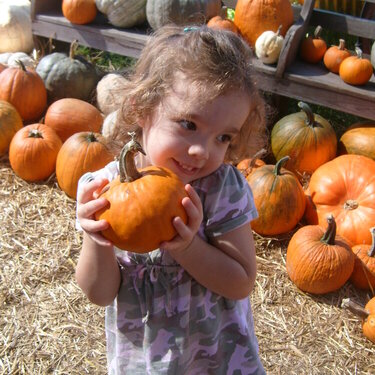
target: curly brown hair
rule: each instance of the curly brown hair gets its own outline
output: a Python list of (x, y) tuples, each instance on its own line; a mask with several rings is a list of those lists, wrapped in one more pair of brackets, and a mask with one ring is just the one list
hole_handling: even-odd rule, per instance
[(151, 35), (124, 88), (125, 95), (112, 138), (115, 147), (120, 148), (128, 139), (128, 132), (135, 131), (140, 137), (141, 129), (137, 124), (137, 119), (144, 118), (150, 115), (172, 89), (175, 81), (176, 72), (182, 72), (189, 80), (200, 88), (199, 93), (202, 97), (202, 103), (207, 103), (216, 97), (232, 90), (241, 90), (248, 95), (251, 101), (251, 109), (248, 117), (242, 127), (239, 135), (233, 139), (226, 154), (225, 161), (235, 163), (244, 158), (252, 156), (256, 151), (263, 147), (267, 143), (265, 104), (256, 87), (255, 76), (250, 60), (252, 52), (243, 39), (230, 31), (216, 30), (203, 26), (185, 28), (173, 25), (169, 25), (161, 28)]

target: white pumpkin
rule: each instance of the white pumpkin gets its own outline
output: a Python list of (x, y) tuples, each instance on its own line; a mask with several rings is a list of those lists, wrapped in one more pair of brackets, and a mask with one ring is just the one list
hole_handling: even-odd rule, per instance
[(19, 66), (17, 62), (18, 61), (22, 61), (25, 67), (26, 66), (34, 68), (36, 67), (37, 63), (33, 58), (24, 52), (13, 52), (15, 53), (11, 53), (8, 59), (6, 64), (10, 67), (17, 67)]
[(103, 123), (101, 131), (102, 135), (109, 138), (113, 135), (116, 123), (117, 122), (118, 110), (117, 110), (113, 112), (112, 112), (105, 117)]
[(96, 5), (99, 11), (107, 16), (109, 22), (113, 25), (117, 27), (130, 28), (134, 26), (139, 25), (146, 22), (146, 0), (95, 0)]
[(125, 77), (120, 74), (114, 73), (107, 73), (98, 83), (96, 89), (96, 103), (98, 108), (103, 114), (107, 115), (112, 112), (118, 109), (121, 105), (123, 100), (125, 87), (127, 80)]
[(0, 0), (0, 53), (7, 52), (24, 52), (29, 53), (34, 47), (32, 32), (30, 10), (31, 6), (29, 0)]
[(276, 63), (279, 57), (282, 47), (284, 39), (282, 35), (280, 35), (281, 25), (277, 31), (278, 32), (270, 31), (266, 31), (261, 34), (257, 39), (255, 45), (255, 51), (256, 55), (263, 63), (267, 64), (271, 64)]

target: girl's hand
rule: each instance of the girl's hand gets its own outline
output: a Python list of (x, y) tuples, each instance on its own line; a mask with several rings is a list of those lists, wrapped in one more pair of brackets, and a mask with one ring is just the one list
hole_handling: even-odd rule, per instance
[(179, 217), (174, 217), (173, 224), (177, 232), (177, 234), (172, 240), (167, 242), (163, 242), (160, 247), (168, 251), (181, 251), (185, 249), (190, 245), (194, 238), (200, 226), (203, 219), (203, 210), (200, 198), (194, 189), (190, 184), (185, 185), (185, 187), (188, 197), (183, 198), (182, 204), (187, 214), (188, 220), (187, 224)]
[(79, 190), (77, 196), (77, 218), (82, 228), (94, 242), (101, 246), (112, 246), (112, 243), (100, 234), (101, 231), (107, 229), (109, 225), (107, 221), (103, 220), (95, 221), (95, 212), (107, 206), (109, 202), (104, 198), (100, 198), (99, 195), (103, 187), (108, 183), (108, 179), (103, 179), (97, 178), (83, 185)]

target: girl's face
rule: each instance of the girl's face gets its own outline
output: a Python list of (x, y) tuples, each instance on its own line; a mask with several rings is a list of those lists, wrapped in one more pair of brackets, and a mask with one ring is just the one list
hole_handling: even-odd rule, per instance
[(202, 96), (198, 94), (197, 88), (187, 79), (180, 76), (173, 90), (156, 108), (150, 117), (140, 123), (143, 130), (143, 147), (146, 154), (146, 164), (169, 168), (186, 184), (212, 173), (222, 164), (231, 139), (238, 134), (250, 111), (250, 98), (242, 92), (232, 91), (216, 98), (210, 102), (202, 104)]

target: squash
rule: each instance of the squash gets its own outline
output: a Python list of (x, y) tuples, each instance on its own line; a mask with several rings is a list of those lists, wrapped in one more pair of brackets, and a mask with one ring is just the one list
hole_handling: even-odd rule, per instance
[(117, 247), (121, 249), (140, 253), (144, 253), (158, 248), (162, 242), (170, 240), (177, 234), (172, 222), (175, 217), (179, 216), (186, 223), (187, 217), (181, 201), (187, 195), (183, 184), (177, 176), (166, 168), (151, 166), (138, 171), (134, 162), (134, 155), (138, 152), (144, 153), (142, 147), (135, 139), (135, 133), (131, 133), (132, 139), (122, 149), (119, 162), (120, 175), (107, 186), (101, 196), (106, 198), (109, 202), (109, 206), (99, 211), (94, 215), (97, 220), (105, 219), (111, 226), (102, 232), (103, 236), (110, 240)]
[(96, 5), (98, 10), (107, 16), (110, 23), (115, 26), (125, 28), (130, 28), (135, 26), (140, 25), (146, 22), (146, 0), (95, 0)]
[(356, 56), (351, 56), (345, 59), (340, 65), (339, 71), (339, 75), (343, 81), (349, 84), (356, 85), (363, 85), (367, 83), (370, 79), (373, 73), (373, 68), (370, 61), (362, 56), (362, 52), (360, 48), (356, 47), (355, 49), (356, 53)]
[(114, 155), (108, 146), (105, 138), (100, 134), (92, 132), (80, 132), (74, 134), (65, 141), (60, 150), (57, 156), (56, 165), (56, 176), (59, 187), (71, 198), (76, 199), (77, 188), (79, 179), (84, 173), (98, 170), (102, 168), (114, 159)]
[(267, 64), (271, 64), (276, 63), (279, 57), (282, 47), (284, 39), (280, 34), (281, 26), (280, 26), (276, 33), (272, 31), (266, 31), (261, 34), (257, 39), (255, 45), (255, 51), (256, 55), (263, 63)]
[(128, 81), (124, 76), (118, 73), (109, 73), (104, 75), (98, 83), (96, 89), (96, 104), (99, 110), (105, 115), (107, 115), (116, 110), (120, 108), (125, 94), (126, 84)]
[(237, 27), (234, 23), (233, 20), (228, 18), (228, 8), (224, 7), (223, 7), (220, 14), (209, 19), (208, 23), (207, 21), (207, 26), (215, 29), (224, 30), (228, 30), (233, 32), (239, 35), (239, 31)]
[(340, 38), (338, 46), (332, 46), (328, 48), (324, 55), (323, 60), (324, 64), (328, 70), (334, 73), (338, 74), (339, 72), (339, 68), (342, 61), (346, 58), (351, 56), (351, 53), (346, 49), (345, 44), (345, 40)]
[(315, 220), (311, 224), (323, 224), (327, 215), (332, 213), (335, 218), (337, 225), (337, 233), (347, 239), (353, 246), (357, 244), (371, 244), (372, 238), (369, 229), (375, 225), (375, 161), (362, 155), (341, 155), (319, 167), (312, 175), (309, 182), (309, 193), (315, 216), (310, 215), (310, 220)]
[(7, 153), (11, 141), (16, 132), (23, 127), (23, 123), (21, 118), (18, 112), (14, 106), (6, 101), (0, 100), (0, 157)]
[(330, 215), (326, 218), (328, 225), (326, 231), (323, 226), (315, 225), (310, 225), (300, 228), (292, 237), (288, 245), (286, 257), (286, 269), (290, 279), (302, 291), (314, 294), (323, 294), (335, 291), (342, 287), (350, 277), (353, 270), (355, 258), (349, 243), (343, 238), (336, 234), (336, 224), (333, 216)]
[(353, 154), (366, 156), (374, 160), (375, 160), (375, 123), (372, 121), (367, 121), (369, 122), (357, 123), (352, 125), (344, 132), (340, 138), (338, 145), (338, 152), (340, 155), (345, 154)]
[(47, 106), (47, 92), (43, 81), (33, 68), (27, 67), (27, 69), (21, 61), (19, 61), (19, 67), (10, 67), (4, 70), (0, 74), (0, 100), (4, 100), (10, 102), (17, 110), (24, 121), (39, 121)]
[(329, 122), (321, 116), (313, 113), (309, 105), (303, 102), (299, 102), (298, 105), (302, 111), (298, 113), (289, 114), (278, 121), (273, 127), (271, 134), (271, 148), (276, 160), (279, 160), (288, 154), (291, 157), (285, 167), (300, 176), (313, 173), (319, 166), (334, 158), (337, 151), (337, 137), (333, 128)]
[(239, 30), (243, 38), (248, 42), (251, 47), (254, 47), (257, 39), (264, 31), (277, 31), (280, 25), (283, 25), (279, 33), (284, 37), (288, 29), (294, 22), (293, 10), (289, 0), (238, 0), (235, 9), (235, 13), (234, 22)]
[(39, 62), (36, 69), (37, 72), (43, 80), (47, 90), (49, 103), (62, 98), (74, 98), (89, 101), (98, 81), (102, 78), (101, 72), (97, 70), (95, 66), (88, 61), (83, 57), (75, 54), (75, 49), (78, 41), (71, 42), (69, 57), (64, 53), (56, 52), (44, 56)]
[(351, 276), (350, 280), (357, 288), (371, 290), (375, 290), (375, 227), (371, 227), (370, 232), (372, 237), (372, 241), (371, 245), (365, 244), (356, 245), (351, 249), (356, 256), (354, 268)]
[(20, 129), (13, 137), (9, 147), (9, 160), (11, 167), (16, 174), (25, 181), (32, 182), (44, 180), (50, 176), (55, 170), (56, 161), (57, 155), (62, 145), (61, 141), (57, 134), (50, 128), (43, 124), (36, 123), (28, 125)]
[(24, 52), (29, 53), (34, 47), (30, 10), (31, 6), (29, 1), (25, 0), (14, 0), (10, 1), (4, 0), (0, 0), (0, 41), (1, 39), (0, 48), (0, 53), (7, 52)]
[(86, 24), (91, 23), (95, 19), (97, 14), (97, 10), (95, 0), (62, 0), (62, 12), (65, 18), (69, 20), (72, 24)]
[(218, 15), (220, 15), (221, 7), (221, 0), (148, 0), (146, 6), (146, 18), (151, 27), (155, 30), (169, 23), (173, 23), (179, 25), (198, 23), (203, 24), (206, 20)]
[(236, 166), (240, 171), (246, 178), (250, 174), (257, 168), (267, 164), (261, 159), (266, 156), (267, 152), (267, 150), (266, 149), (262, 149), (257, 152), (256, 152), (252, 158), (247, 158), (240, 161)]
[(24, 52), (15, 52), (13, 53), (4, 53), (0, 54), (0, 63), (6, 64), (9, 67), (17, 67), (19, 66), (18, 61), (21, 61), (24, 65), (26, 67), (31, 67), (35, 69), (35, 68), (37, 64), (35, 60), (31, 56)]
[(53, 103), (49, 106), (45, 115), (44, 123), (49, 127), (53, 128), (63, 142), (65, 142), (69, 137), (75, 133), (87, 131), (96, 132), (100, 132), (103, 122), (103, 118), (98, 109), (89, 103), (79, 99), (69, 98), (63, 98)]
[(314, 35), (307, 34), (305, 38), (302, 41), (300, 47), (299, 52), (301, 59), (309, 63), (316, 64), (322, 60), (327, 50), (327, 45), (325, 41), (321, 38), (322, 26), (317, 26), (314, 32)]
[(255, 204), (259, 217), (251, 222), (252, 229), (257, 233), (264, 236), (269, 236), (283, 234), (288, 232), (295, 228), (295, 227), (302, 217), (305, 210), (306, 201), (303, 189), (295, 174), (281, 167), (289, 160), (289, 156), (285, 156), (274, 165), (265, 165), (255, 169), (252, 173), (248, 175), (247, 180), (252, 190)]
[(341, 306), (351, 311), (355, 315), (362, 319), (362, 331), (365, 337), (371, 341), (371, 342), (375, 343), (375, 297), (372, 297), (366, 304), (364, 308), (359, 304), (353, 301), (349, 298), (343, 299)]

